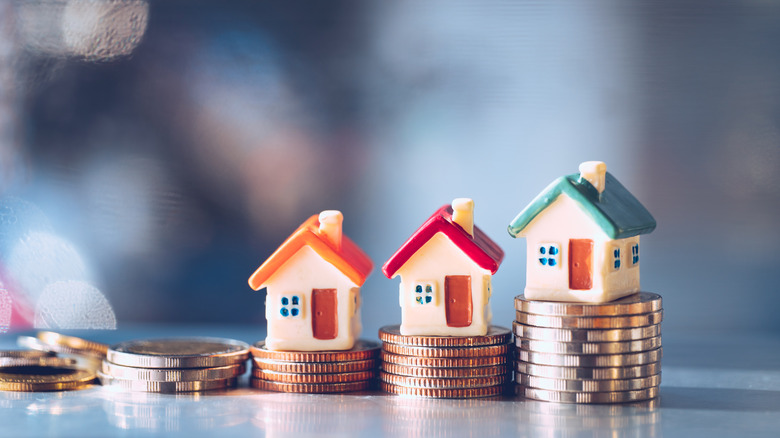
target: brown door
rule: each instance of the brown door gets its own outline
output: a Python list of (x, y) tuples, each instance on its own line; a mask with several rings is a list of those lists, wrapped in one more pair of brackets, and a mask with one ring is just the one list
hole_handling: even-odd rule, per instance
[(593, 241), (589, 239), (571, 239), (569, 243), (569, 288), (573, 290), (588, 290), (592, 288), (592, 277)]
[(445, 309), (447, 325), (451, 327), (467, 327), (471, 325), (472, 321), (472, 310), (473, 306), (471, 292), (471, 277), (466, 275), (445, 276)]
[(337, 294), (336, 289), (312, 289), (312, 326), (314, 338), (323, 340), (334, 339), (338, 336), (337, 302)]

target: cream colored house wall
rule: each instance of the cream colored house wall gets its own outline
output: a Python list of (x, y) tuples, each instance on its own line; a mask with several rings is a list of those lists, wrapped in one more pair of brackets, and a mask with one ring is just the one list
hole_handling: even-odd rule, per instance
[[(635, 244), (639, 244), (640, 236), (636, 236), (628, 238), (608, 241), (605, 245), (603, 254), (605, 283), (604, 292), (605, 301), (610, 301), (629, 294), (640, 291), (640, 278), (639, 274), (641, 259), (637, 265), (632, 265), (632, 258), (631, 247)], [(617, 270), (611, 269), (614, 265), (614, 260), (613, 251), (615, 247), (620, 248), (621, 267)]]
[[(361, 328), (359, 305), (359, 288), (336, 268), (324, 260), (308, 246), (304, 246), (281, 267), (265, 284), (267, 288), (266, 305), (267, 332), (266, 345), (270, 350), (298, 350), (302, 351), (343, 350), (352, 348), (360, 334)], [(330, 340), (320, 340), (313, 337), (311, 306), (312, 289), (337, 289), (338, 329), (337, 338)], [(300, 307), (302, 314), (298, 317), (284, 317), (280, 314), (282, 296), (298, 295), (303, 298)]]
[[(490, 271), (481, 268), (477, 265), (442, 233), (437, 233), (410, 258), (398, 271), (401, 278), (399, 293), (399, 303), (402, 309), (401, 333), (405, 335), (472, 336), (486, 334), (492, 315), (489, 304), (491, 276)], [(469, 327), (447, 327), (445, 308), (444, 283), (447, 275), (471, 275), (472, 323)], [(421, 281), (432, 282), (435, 286), (433, 303), (422, 305), (415, 303), (415, 284)]]

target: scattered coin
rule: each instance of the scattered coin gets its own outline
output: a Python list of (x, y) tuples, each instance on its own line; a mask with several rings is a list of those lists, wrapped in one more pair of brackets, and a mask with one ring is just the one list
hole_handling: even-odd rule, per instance
[(601, 354), (619, 354), (652, 350), (661, 346), (661, 337), (655, 337), (651, 338), (643, 339), (633, 341), (615, 342), (599, 342), (595, 343), (581, 342), (559, 342), (532, 340), (517, 338), (515, 343), (518, 348), (525, 350), (542, 353), (569, 354), (584, 354), (588, 355)]
[(0, 390), (28, 392), (72, 390), (85, 388), (95, 381), (96, 375), (92, 371), (68, 367), (55, 367), (35, 365), (28, 366), (12, 366), (0, 368)]
[(398, 386), (418, 388), (458, 389), (461, 388), (476, 388), (491, 387), (506, 384), (509, 379), (507, 374), (498, 376), (476, 377), (446, 378), (414, 377), (391, 374), (383, 371), (379, 374), (382, 382)]
[(636, 340), (659, 336), (661, 334), (660, 325), (656, 324), (643, 327), (622, 329), (572, 329), (556, 328), (536, 327), (513, 322), (514, 333), (516, 337), (538, 340), (558, 342), (619, 342)]
[(622, 354), (606, 355), (570, 355), (547, 353), (540, 353), (521, 350), (516, 350), (517, 359), (523, 362), (529, 362), (534, 364), (576, 367), (616, 367), (642, 365), (653, 362), (658, 362), (662, 356), (662, 347), (654, 350), (643, 352)]
[(388, 353), (408, 356), (427, 357), (450, 358), (492, 357), (493, 356), (506, 355), (509, 351), (509, 344), (469, 347), (449, 347), (445, 348), (409, 346), (397, 344), (385, 343), (382, 349)]
[(102, 373), (115, 379), (128, 380), (136, 380), (160, 382), (202, 381), (221, 380), (237, 377), (245, 373), (246, 367), (244, 363), (239, 364), (208, 368), (159, 369), (149, 368), (136, 368), (119, 365), (106, 361), (102, 362)]
[(85, 355), (91, 355), (105, 359), (109, 346), (108, 345), (87, 340), (72, 336), (63, 335), (58, 333), (47, 331), (37, 332), (37, 338), (45, 344), (52, 346), (62, 346)]
[(448, 358), (407, 356), (389, 353), (383, 350), (381, 353), (382, 360), (386, 362), (401, 365), (417, 367), (454, 368), (463, 368), (493, 366), (508, 363), (508, 354), (504, 354), (496, 356)]
[(382, 370), (397, 375), (415, 377), (448, 378), (479, 377), (508, 375), (508, 369), (507, 365), (461, 368), (416, 367), (400, 365), (388, 362), (382, 363)]
[(311, 374), (291, 373), (285, 373), (267, 370), (255, 367), (252, 371), (252, 375), (257, 378), (270, 381), (289, 383), (316, 384), (325, 383), (342, 383), (362, 381), (368, 380), (376, 378), (377, 374), (375, 370), (371, 370), (355, 372), (333, 373), (315, 373)]
[(260, 389), (270, 391), (294, 393), (336, 393), (360, 391), (370, 389), (373, 385), (373, 380), (367, 380), (354, 382), (340, 383), (325, 383), (315, 384), (275, 382), (252, 377), (250, 380), (250, 386)]
[(656, 387), (633, 391), (609, 392), (564, 392), (544, 390), (517, 385), (517, 393), (524, 397), (538, 400), (565, 403), (621, 403), (652, 399), (658, 396), (660, 388)]
[(11, 358), (34, 359), (54, 356), (54, 353), (48, 351), (32, 350), (2, 350), (0, 353), (0, 358)]
[(539, 365), (523, 362), (517, 362), (515, 366), (518, 373), (534, 376), (544, 377), (557, 379), (576, 380), (580, 379), (601, 380), (630, 379), (646, 377), (660, 373), (661, 369), (660, 361), (641, 365), (622, 367), (604, 367), (600, 368), (586, 367), (571, 367), (559, 366)]
[(519, 311), (516, 312), (516, 318), (519, 323), (538, 327), (561, 328), (604, 329), (611, 329), (641, 327), (661, 323), (663, 316), (663, 310), (659, 310), (654, 312), (645, 314), (626, 316), (590, 317), (568, 316), (551, 316), (526, 313)]
[(641, 292), (610, 302), (593, 304), (527, 300), (522, 293), (515, 298), (515, 306), (516, 310), (527, 313), (551, 316), (621, 316), (643, 314), (657, 311), (662, 308), (662, 298), (658, 294), (646, 292)]
[(607, 380), (566, 380), (517, 374), (515, 377), (518, 384), (532, 388), (556, 391), (595, 392), (618, 392), (638, 390), (658, 386), (661, 382), (661, 375), (657, 374), (651, 376), (633, 379)]
[(380, 348), (379, 344), (370, 341), (360, 340), (355, 343), (354, 348), (350, 350), (338, 351), (275, 351), (266, 349), (264, 341), (257, 342), (251, 348), (251, 353), (255, 358), (294, 362), (345, 362), (371, 359), (376, 358), (379, 352)]
[(4, 357), (0, 354), (0, 370), (4, 367), (36, 366), (43, 367), (57, 367), (62, 368), (73, 367), (77, 364), (76, 359), (51, 356), (31, 357), (27, 358), (23, 357)]
[(237, 378), (232, 378), (217, 380), (163, 382), (155, 381), (119, 379), (99, 372), (98, 376), (101, 382), (105, 386), (117, 387), (128, 390), (161, 393), (173, 393), (202, 391), (232, 387), (236, 386), (237, 382)]
[(271, 359), (262, 359), (256, 357), (252, 359), (254, 367), (266, 370), (287, 373), (309, 374), (324, 373), (337, 373), (354, 372), (370, 370), (376, 370), (378, 363), (378, 359), (371, 359), (355, 361), (339, 362), (299, 362), (279, 361)]
[(476, 388), (443, 389), (437, 388), (424, 388), (408, 387), (390, 384), (385, 382), (380, 382), (381, 389), (390, 393), (406, 396), (440, 398), (475, 398), (495, 396), (502, 394), (506, 391), (506, 385), (499, 385), (490, 387)]
[(202, 337), (188, 338), (127, 341), (111, 347), (107, 353), (107, 360), (118, 365), (143, 368), (208, 368), (232, 365), (245, 362), (249, 356), (249, 345), (243, 342), (229, 339)]
[(505, 344), (510, 341), (511, 331), (505, 328), (497, 326), (490, 326), (487, 334), (483, 336), (434, 336), (412, 335), (402, 335), (400, 331), (400, 325), (384, 326), (379, 331), (379, 337), (381, 341), (387, 343), (411, 346), (426, 347), (463, 347), (486, 346), (501, 344)]

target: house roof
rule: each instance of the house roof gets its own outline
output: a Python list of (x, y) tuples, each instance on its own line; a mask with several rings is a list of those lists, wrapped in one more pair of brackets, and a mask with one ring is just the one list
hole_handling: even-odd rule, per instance
[(525, 209), (521, 211), (509, 225), (508, 230), (510, 235), (517, 237), (532, 221), (536, 217), (562, 194), (566, 194), (580, 205), (583, 209), (608, 236), (613, 239), (625, 238), (648, 233), (655, 229), (656, 223), (649, 211), (610, 173), (606, 171), (604, 191), (600, 194), (592, 184), (578, 174), (569, 175), (558, 178), (540, 193)]
[(323, 259), (336, 268), (358, 286), (362, 286), (373, 268), (373, 262), (355, 243), (346, 236), (342, 236), (341, 250), (337, 250), (328, 240), (325, 236), (320, 235), (318, 215), (314, 215), (304, 222), (249, 278), (249, 284), (254, 290), (258, 290), (265, 286), (265, 282), (288, 260), (304, 246), (309, 246)]
[(450, 205), (444, 205), (433, 214), (390, 258), (383, 266), (383, 272), (388, 278), (392, 278), (397, 272), (408, 260), (414, 254), (437, 233), (441, 232), (453, 242), (456, 246), (479, 266), (495, 274), (504, 256), (502, 249), (483, 232), (478, 227), (474, 226), (474, 236), (469, 235), (459, 224), (453, 222), (452, 215), (453, 211)]

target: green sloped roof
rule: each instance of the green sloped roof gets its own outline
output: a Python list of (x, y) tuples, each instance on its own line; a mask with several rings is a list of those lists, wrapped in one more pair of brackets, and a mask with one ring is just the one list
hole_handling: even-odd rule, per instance
[(585, 179), (580, 179), (580, 174), (574, 174), (561, 177), (557, 179), (546, 188), (522, 211), (511, 222), (508, 228), (509, 234), (515, 237), (539, 214), (560, 196), (563, 192), (578, 203), (583, 209), (603, 230), (611, 239), (619, 239), (649, 233), (655, 229), (656, 223), (649, 211), (616, 179), (607, 171), (605, 181), (605, 190), (599, 195), (598, 191)]

